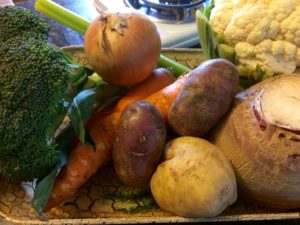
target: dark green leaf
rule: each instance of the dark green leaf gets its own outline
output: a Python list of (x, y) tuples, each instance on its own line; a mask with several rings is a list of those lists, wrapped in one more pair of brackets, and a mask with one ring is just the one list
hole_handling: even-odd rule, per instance
[(67, 93), (66, 101), (71, 102), (75, 96), (79, 93), (82, 88), (86, 83), (88, 80), (88, 74), (81, 72), (75, 71), (77, 72), (73, 72), (70, 77), (70, 82)]
[(61, 131), (55, 139), (56, 144), (60, 154), (58, 155), (60, 156), (58, 164), (57, 163), (58, 168), (60, 168), (67, 164), (71, 150), (72, 150), (73, 139), (75, 135), (72, 126), (69, 124), (67, 124), (65, 128), (61, 130)]
[(40, 182), (38, 184), (35, 189), (34, 194), (32, 201), (32, 205), (38, 215), (41, 215), (47, 203), (52, 191), (53, 187), (58, 171), (58, 170), (56, 167), (53, 171)]
[(85, 126), (88, 120), (91, 116), (95, 109), (94, 107), (96, 96), (95, 91), (91, 89), (89, 89), (81, 92), (74, 98), (68, 110), (68, 115), (71, 121), (72, 126), (76, 135), (81, 142), (88, 146), (94, 147), (94, 143), (86, 131), (85, 133)]
[(43, 211), (45, 207), (52, 192), (53, 186), (55, 182), (58, 173), (61, 168), (67, 163), (70, 153), (72, 149), (72, 142), (74, 135), (74, 134), (73, 130), (71, 126), (66, 126), (56, 138), (55, 140), (57, 148), (60, 154), (60, 158), (55, 167), (47, 176), (42, 179), (37, 181), (37, 184), (35, 189), (33, 198), (32, 203), (31, 203), (37, 214), (40, 215)]
[(95, 106), (95, 110), (98, 110), (114, 101), (119, 98), (123, 95), (129, 90), (128, 87), (124, 86), (115, 86), (111, 85), (106, 82), (102, 80), (98, 80), (96, 84), (94, 90), (96, 95)]
[(67, 110), (67, 106), (63, 100), (61, 103), (62, 104), (58, 104), (56, 110), (54, 118), (52, 118), (52, 123), (50, 127), (48, 129), (48, 137), (53, 137), (54, 133), (55, 133), (62, 122), (66, 114)]
[(88, 77), (92, 75), (94, 73), (90, 68), (84, 67), (74, 64), (70, 63), (72, 64), (69, 64), (69, 67), (71, 70), (72, 71), (69, 77), (70, 79), (69, 85), (66, 97), (66, 101), (69, 102), (71, 102), (74, 97), (79, 93), (88, 81), (89, 80)]

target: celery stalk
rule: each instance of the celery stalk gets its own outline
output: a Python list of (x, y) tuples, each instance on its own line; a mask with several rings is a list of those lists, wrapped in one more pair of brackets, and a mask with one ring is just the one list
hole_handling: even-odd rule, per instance
[[(59, 5), (50, 0), (36, 0), (35, 5), (35, 10), (64, 25), (82, 34), (85, 34), (91, 22), (87, 20)], [(174, 76), (178, 77), (183, 74), (190, 70), (191, 69), (170, 59), (162, 55), (161, 54), (158, 62), (158, 66), (164, 67), (169, 69), (173, 72)]]
[(162, 55), (160, 55), (160, 58), (157, 65), (159, 66), (157, 67), (161, 67), (169, 69), (175, 77), (179, 77), (180, 75), (184, 74), (188, 71), (190, 70), (190, 69)]

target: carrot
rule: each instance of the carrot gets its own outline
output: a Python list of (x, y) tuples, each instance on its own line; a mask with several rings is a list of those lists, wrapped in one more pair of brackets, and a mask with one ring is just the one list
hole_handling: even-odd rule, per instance
[(155, 105), (159, 110), (162, 114), (166, 122), (168, 117), (168, 112), (173, 102), (182, 89), (190, 73), (189, 72), (184, 75), (180, 77), (174, 82), (171, 84), (147, 97), (145, 100)]
[(75, 146), (70, 155), (68, 163), (65, 167), (62, 168), (56, 180), (50, 197), (44, 211), (47, 211), (60, 204), (64, 201), (71, 198), (84, 183), (103, 166), (112, 161), (112, 149), (116, 132), (118, 128), (119, 121), (121, 114), (127, 105), (135, 101), (141, 100), (153, 93), (172, 83), (175, 79), (171, 74), (164, 69), (156, 69), (151, 76), (144, 81), (132, 88), (126, 95), (122, 97), (114, 107), (105, 109), (94, 114), (89, 121), (87, 125), (87, 129), (95, 144), (95, 150), (79, 142)]

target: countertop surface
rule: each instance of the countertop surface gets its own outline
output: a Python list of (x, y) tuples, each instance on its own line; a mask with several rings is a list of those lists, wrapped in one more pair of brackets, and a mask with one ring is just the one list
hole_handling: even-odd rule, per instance
[[(82, 35), (75, 31), (53, 20), (46, 17), (46, 16), (39, 14), (44, 18), (45, 18), (50, 26), (49, 42), (54, 44), (60, 47), (64, 46), (77, 45), (83, 45), (84, 39)], [(55, 0), (53, 1), (63, 6), (73, 12), (89, 20), (90, 21), (98, 15), (97, 9), (93, 6), (93, 0)], [(26, 0), (21, 2), (15, 4), (21, 6), (34, 10), (34, 6), (35, 0)]]
[[(41, 16), (47, 20), (50, 26), (50, 33), (49, 42), (56, 45), (60, 47), (64, 46), (77, 45), (83, 45), (84, 37), (80, 34), (52, 20), (42, 15)], [(89, 20), (91, 20), (98, 14), (96, 10), (93, 5), (93, 0), (53, 0), (57, 3), (82, 16)], [(207, 224), (213, 225), (222, 224), (227, 225), (231, 224), (256, 225), (270, 224), (275, 225), (300, 224), (300, 219), (294, 219), (292, 220), (285, 220), (263, 221), (257, 221), (235, 222), (229, 222), (209, 223)], [(27, 0), (22, 2), (17, 3), (15, 4), (21, 6), (34, 10), (34, 0)], [(5, 222), (0, 220), (0, 225), (11, 225), (11, 223)]]

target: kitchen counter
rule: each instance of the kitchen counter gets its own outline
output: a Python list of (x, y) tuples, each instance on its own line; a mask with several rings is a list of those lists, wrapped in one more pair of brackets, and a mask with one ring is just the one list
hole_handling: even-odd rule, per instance
[[(83, 45), (84, 39), (82, 35), (75, 31), (63, 25), (62, 25), (55, 21), (41, 14), (41, 17), (45, 18), (50, 26), (49, 42), (54, 44), (60, 47), (64, 46), (77, 45)], [(53, 1), (63, 6), (75, 13), (89, 20), (91, 20), (97, 16), (98, 14), (96, 10), (93, 5), (93, 0), (55, 0)], [(21, 2), (16, 3), (16, 5), (22, 6), (29, 9), (34, 10), (34, 0), (26, 0)]]
[[(50, 32), (49, 42), (56, 45), (60, 47), (64, 46), (77, 45), (83, 45), (84, 39), (82, 35), (52, 20), (42, 15), (41, 16), (47, 20), (50, 26), (51, 31)], [(89, 20), (91, 20), (98, 14), (96, 10), (93, 6), (92, 0), (54, 0), (55, 2), (84, 17)], [(270, 224), (275, 225), (300, 224), (300, 219), (298, 220), (285, 220), (263, 221), (236, 222), (221, 222), (222, 224), (227, 225), (232, 224), (253, 225), (257, 225)], [(17, 5), (34, 10), (34, 0), (28, 0), (15, 4)], [(0, 225), (9, 225), (12, 223), (3, 222), (5, 221), (0, 221)], [(210, 225), (216, 225), (220, 223), (208, 223)]]

